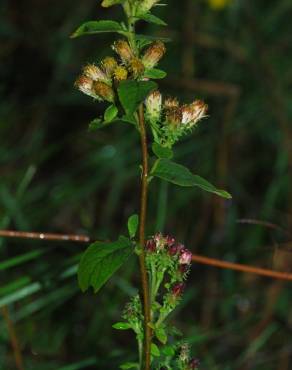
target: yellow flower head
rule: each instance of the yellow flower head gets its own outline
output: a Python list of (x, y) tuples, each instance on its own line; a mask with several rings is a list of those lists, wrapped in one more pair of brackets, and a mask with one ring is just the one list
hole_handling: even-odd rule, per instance
[(128, 72), (126, 68), (122, 66), (117, 66), (114, 71), (113, 74), (115, 80), (118, 81), (126, 80), (128, 75)]

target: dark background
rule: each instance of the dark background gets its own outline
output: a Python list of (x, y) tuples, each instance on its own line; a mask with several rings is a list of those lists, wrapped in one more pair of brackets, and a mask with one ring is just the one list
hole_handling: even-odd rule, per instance
[[(218, 186), (232, 193), (232, 201), (222, 200), (196, 189), (183, 189), (154, 180), (150, 195), (148, 234), (161, 230), (175, 236), (195, 253), (282, 271), (291, 271), (291, 250), (292, 201), (291, 180), (292, 148), (292, 58), (291, 0), (265, 1), (171, 0), (168, 7), (161, 7), (154, 12), (168, 22), (168, 28), (162, 28), (141, 23), (139, 32), (169, 37), (173, 39), (160, 66), (168, 72), (168, 76), (161, 86), (161, 90), (189, 102), (195, 97), (204, 99), (209, 105), (209, 116), (192, 135), (175, 148), (175, 159)], [(113, 239), (125, 231), (127, 217), (137, 211), (140, 155), (138, 135), (130, 126), (122, 123), (94, 133), (87, 132), (88, 122), (102, 113), (104, 107), (73, 89), (74, 81), (84, 63), (95, 62), (112, 53), (109, 47), (115, 36), (105, 34), (72, 40), (68, 37), (83, 21), (97, 19), (122, 19), (122, 14), (118, 7), (103, 9), (96, 0), (0, 0), (0, 229), (30, 230), (87, 234), (97, 239)], [(122, 309), (139, 284), (138, 264), (133, 258), (97, 295), (80, 293), (76, 279), (76, 266), (85, 244), (4, 239), (0, 241), (0, 306), (9, 308), (10, 319), (14, 322), (27, 370), (117, 369), (120, 363), (135, 358), (135, 342), (132, 333), (114, 331), (110, 325), (119, 320)], [(173, 320), (192, 345), (193, 354), (201, 359), (201, 369), (224, 370), (291, 370), (292, 334), (291, 283), (194, 264), (182, 304)], [(16, 369), (5, 321), (0, 317), (0, 370)], [(243, 219), (266, 221), (273, 225), (238, 222)]]

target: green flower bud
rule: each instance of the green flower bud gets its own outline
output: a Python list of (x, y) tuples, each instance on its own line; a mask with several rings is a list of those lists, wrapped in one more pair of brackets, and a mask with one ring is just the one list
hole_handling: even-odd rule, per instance
[(160, 120), (162, 105), (162, 98), (161, 93), (157, 90), (152, 92), (147, 96), (147, 97), (145, 101), (146, 111), (146, 116), (149, 120), (151, 122), (155, 123), (159, 121)]

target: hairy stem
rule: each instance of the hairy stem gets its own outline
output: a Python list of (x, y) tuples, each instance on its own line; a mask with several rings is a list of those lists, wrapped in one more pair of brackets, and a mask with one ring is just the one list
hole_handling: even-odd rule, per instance
[(151, 329), (148, 324), (151, 322), (151, 309), (148, 278), (147, 273), (145, 259), (145, 230), (147, 206), (147, 198), (148, 176), (148, 156), (146, 132), (145, 126), (144, 113), (144, 109), (142, 103), (139, 108), (139, 122), (141, 142), (142, 158), (142, 167), (141, 188), (140, 211), (139, 238), (139, 243), (141, 248), (141, 252), (139, 257), (140, 265), (140, 270), (142, 282), (143, 298), (144, 320), (144, 356), (143, 360), (144, 364), (144, 370), (150, 370), (151, 352), (150, 354), (152, 334)]

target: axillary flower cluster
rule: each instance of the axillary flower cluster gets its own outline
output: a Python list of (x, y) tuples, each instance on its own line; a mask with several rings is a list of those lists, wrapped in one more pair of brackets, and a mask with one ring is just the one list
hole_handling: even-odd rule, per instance
[(155, 141), (162, 145), (162, 146), (171, 147), (184, 135), (194, 128), (199, 121), (206, 116), (208, 106), (201, 100), (196, 100), (189, 104), (180, 105), (177, 98), (169, 97), (163, 99), (161, 94), (158, 90), (149, 94), (145, 101), (146, 111), (146, 119), (150, 124)]
[[(150, 325), (153, 332), (153, 341), (152, 346), (156, 349), (152, 351), (153, 361), (153, 368), (161, 370), (166, 369), (173, 369), (188, 370), (197, 369), (199, 365), (198, 359), (191, 358), (188, 344), (182, 341), (176, 341), (176, 329), (169, 326), (166, 322), (169, 316), (180, 302), (182, 297), (185, 286), (185, 281), (189, 273), (192, 259), (192, 253), (182, 244), (177, 242), (173, 237), (167, 236), (157, 233), (147, 241), (145, 248), (147, 269), (149, 278), (151, 305), (151, 321)], [(143, 329), (143, 315), (139, 295), (136, 295), (126, 307), (123, 316), (127, 323), (128, 327), (134, 330), (139, 344), (139, 348), (141, 348), (144, 336)], [(162, 346), (160, 351), (157, 346)]]

